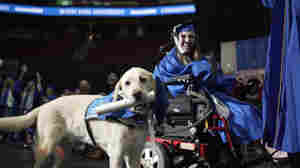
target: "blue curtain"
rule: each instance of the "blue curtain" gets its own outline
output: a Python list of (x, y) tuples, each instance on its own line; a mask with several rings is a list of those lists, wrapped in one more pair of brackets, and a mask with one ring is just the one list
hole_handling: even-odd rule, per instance
[(260, 68), (264, 68), (265, 66), (266, 61), (266, 57), (268, 41), (268, 37), (256, 37), (258, 38), (253, 38), (246, 40), (241, 40), (237, 41), (237, 47), (236, 45), (237, 55), (237, 70), (253, 69)]

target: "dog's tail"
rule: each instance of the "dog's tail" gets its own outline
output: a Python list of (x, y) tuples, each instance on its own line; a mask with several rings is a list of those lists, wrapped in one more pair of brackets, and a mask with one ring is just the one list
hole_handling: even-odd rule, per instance
[(11, 132), (15, 132), (20, 131), (26, 128), (28, 128), (33, 125), (36, 121), (38, 115), (39, 109), (40, 108), (37, 108), (33, 110), (25, 115), (21, 116), (13, 117), (6, 117), (0, 118), (0, 130), (5, 131)]

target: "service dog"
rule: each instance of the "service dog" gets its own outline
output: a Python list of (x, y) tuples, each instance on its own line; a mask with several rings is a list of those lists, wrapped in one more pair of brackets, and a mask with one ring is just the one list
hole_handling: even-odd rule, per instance
[[(7, 131), (18, 131), (31, 126), (36, 123), (36, 127), (37, 137), (35, 151), (35, 161), (34, 168), (40, 168), (45, 161), (50, 155), (54, 156), (55, 160), (53, 167), (59, 168), (63, 160), (63, 149), (57, 145), (64, 139), (70, 140), (71, 142), (79, 140), (85, 143), (92, 143), (87, 130), (87, 123), (88, 123), (96, 144), (106, 152), (109, 157), (109, 162), (110, 168), (120, 168), (125, 163), (126, 167), (134, 168), (139, 167), (139, 155), (145, 142), (148, 130), (146, 123), (141, 127), (129, 127), (121, 123), (104, 120), (91, 120), (86, 123), (84, 116), (88, 106), (94, 99), (99, 98), (99, 95), (73, 95), (69, 96), (64, 96), (42, 105), (36, 108), (29, 113), (23, 116), (0, 118), (0, 129)], [(115, 101), (120, 97), (125, 98), (133, 98), (137, 100), (143, 100), (149, 92), (156, 90), (156, 84), (151, 72), (141, 68), (134, 67), (124, 73), (116, 85), (113, 97)], [(144, 107), (137, 110), (140, 114), (147, 115), (151, 108)]]

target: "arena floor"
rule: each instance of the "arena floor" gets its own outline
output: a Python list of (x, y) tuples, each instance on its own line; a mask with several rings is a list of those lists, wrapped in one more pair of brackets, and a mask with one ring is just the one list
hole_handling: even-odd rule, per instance
[[(32, 168), (33, 166), (33, 156), (32, 152), (21, 147), (15, 146), (17, 145), (4, 144), (0, 144), (0, 153), (1, 163), (0, 167), (3, 168)], [(67, 157), (63, 164), (62, 168), (108, 168), (108, 161), (106, 160), (102, 161), (85, 159), (81, 157), (77, 156), (70, 156), (68, 157)], [(247, 166), (247, 168), (272, 168), (272, 166), (265, 164), (257, 164), (255, 165)], [(283, 164), (279, 167), (282, 168), (288, 168), (291, 167), (287, 164)]]
[[(33, 162), (34, 164), (33, 157), (33, 153), (30, 151), (19, 146), (7, 144), (1, 144), (0, 147), (0, 154), (1, 162), (2, 162), (0, 166), (2, 168), (33, 168)], [(67, 156), (66, 160), (64, 162), (62, 167), (65, 168), (108, 168), (108, 161), (104, 161), (92, 160), (85, 159), (79, 156)]]

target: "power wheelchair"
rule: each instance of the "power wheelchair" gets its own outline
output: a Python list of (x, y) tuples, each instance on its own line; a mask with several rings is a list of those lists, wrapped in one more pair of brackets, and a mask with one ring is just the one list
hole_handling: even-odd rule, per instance
[[(202, 85), (198, 83), (200, 80), (190, 75), (183, 75), (175, 78), (165, 83), (165, 85), (174, 85), (183, 84), (186, 91), (185, 95), (179, 96), (174, 99), (169, 99), (170, 103), (167, 114), (166, 121), (160, 126), (154, 128), (155, 133), (154, 137), (149, 136), (140, 157), (142, 168), (222, 168), (247, 167), (247, 164), (259, 162), (270, 162), (275, 168), (277, 164), (273, 164), (271, 156), (268, 155), (263, 146), (259, 144), (252, 149), (246, 149), (242, 146), (238, 145), (234, 145), (227, 118), (228, 114), (220, 113), (220, 108), (226, 109), (226, 106), (219, 101), (204, 87), (200, 88), (195, 88)], [(223, 133), (227, 143), (223, 143), (220, 133)], [(250, 90), (258, 86), (254, 85), (248, 89)], [(199, 90), (196, 92), (193, 90)]]

